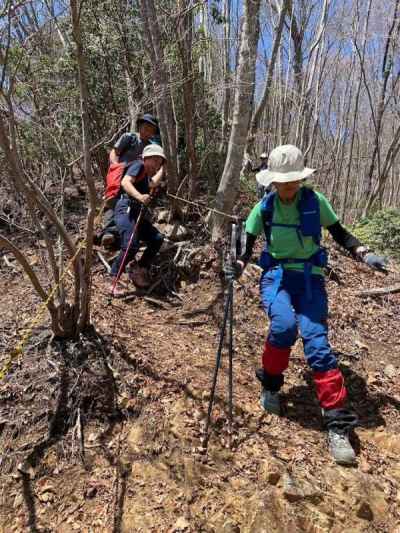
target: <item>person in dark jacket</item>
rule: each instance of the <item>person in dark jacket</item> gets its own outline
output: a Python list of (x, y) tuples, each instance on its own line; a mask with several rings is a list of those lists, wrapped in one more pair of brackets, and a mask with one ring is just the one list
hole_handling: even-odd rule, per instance
[[(262, 152), (260, 156), (260, 165), (252, 170), (257, 173), (268, 168), (268, 156), (266, 152)], [(257, 191), (257, 196), (260, 200), (267, 192), (268, 194), (271, 190), (271, 186), (267, 187), (267, 188), (262, 185), (257, 181), (256, 187)]]
[[(137, 132), (131, 132), (122, 134), (114, 145), (109, 157), (110, 164), (109, 173), (115, 170), (115, 167), (120, 166), (122, 175), (131, 162), (141, 158), (144, 148), (150, 144), (157, 144), (161, 145), (159, 125), (157, 118), (150, 114), (143, 114), (137, 119), (136, 126)], [(102, 246), (107, 247), (114, 246), (118, 232), (114, 219), (114, 209), (117, 201), (116, 197), (106, 198), (103, 219), (103, 229), (99, 237)]]
[(295, 344), (298, 328), (303, 341), (305, 357), (313, 372), (314, 384), (328, 434), (329, 449), (337, 463), (352, 464), (355, 460), (355, 454), (349, 439), (349, 433), (358, 420), (347, 404), (347, 391), (342, 374), (328, 340), (328, 305), (323, 269), (327, 261), (326, 251), (321, 245), (321, 228), (327, 228), (336, 242), (350, 252), (355, 259), (379, 270), (385, 269), (385, 259), (371, 253), (352, 235), (341, 224), (331, 205), (324, 195), (305, 186), (303, 181), (314, 173), (314, 169), (305, 167), (303, 153), (293, 145), (284, 145), (274, 149), (269, 156), (268, 167), (257, 174), (256, 179), (263, 187), (274, 185), (276, 192), (272, 192), (255, 205), (246, 222), (247, 243), (245, 252), (236, 265), (237, 272), (241, 272), (250, 258), (257, 236), (264, 232), (266, 237), (266, 246), (259, 261), (263, 270), (260, 282), (261, 300), (270, 324), (262, 356), (262, 368), (255, 372), (261, 383), (261, 405), (265, 410), (280, 415), (279, 391), (284, 382), (284, 373), (289, 363), (291, 348)]
[[(128, 168), (126, 173), (121, 182), (121, 193), (115, 209), (115, 221), (120, 235), (121, 247), (120, 253), (113, 263), (111, 273), (112, 277), (110, 289), (112, 296), (121, 296), (125, 292), (118, 284), (118, 280), (128, 264), (134, 259), (139, 249), (140, 242), (145, 242), (147, 246), (141, 257), (130, 274), (131, 279), (138, 288), (146, 288), (150, 285), (149, 269), (162, 244), (164, 237), (142, 213), (139, 221), (139, 216), (142, 210), (146, 209), (151, 200), (151, 192), (159, 186), (164, 175), (164, 165), (166, 158), (162, 147), (154, 144), (145, 147), (143, 151), (143, 160), (136, 160)], [(133, 234), (133, 242), (130, 241)]]
[(137, 119), (136, 126), (137, 132), (124, 133), (118, 139), (110, 153), (110, 163), (124, 163), (128, 164), (141, 157), (142, 154), (145, 147), (150, 144), (161, 144), (159, 136), (160, 132), (157, 118), (150, 114), (143, 114)]

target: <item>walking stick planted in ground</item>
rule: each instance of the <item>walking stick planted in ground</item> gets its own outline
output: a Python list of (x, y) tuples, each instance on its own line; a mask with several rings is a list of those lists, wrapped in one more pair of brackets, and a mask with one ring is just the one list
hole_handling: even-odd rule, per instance
[[(226, 330), (226, 326), (229, 320), (229, 337), (228, 344), (229, 366), (228, 377), (229, 381), (228, 388), (229, 424), (230, 445), (231, 445), (233, 416), (233, 286), (234, 280), (231, 274), (227, 277), (228, 285), (227, 295), (224, 308), (224, 312), (223, 323), (220, 330), (220, 337), (216, 357), (216, 362), (213, 375), (205, 429), (203, 441), (203, 447), (207, 449), (209, 437), (209, 429), (211, 420), (211, 416), (215, 398), (215, 393), (219, 369), (221, 365), (222, 351)], [(232, 227), (230, 253), (229, 252), (228, 264), (232, 273), (235, 270), (237, 249), (238, 244), (242, 244), (243, 240), (238, 241), (238, 229), (236, 224), (233, 224)]]

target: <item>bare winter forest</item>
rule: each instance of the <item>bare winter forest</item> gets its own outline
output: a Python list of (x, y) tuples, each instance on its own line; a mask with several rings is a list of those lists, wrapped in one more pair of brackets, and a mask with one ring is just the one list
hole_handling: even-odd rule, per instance
[[(193, 191), (199, 185), (207, 185), (211, 195), (227, 180), (237, 183), (244, 155), (256, 160), (258, 154), (280, 144), (290, 142), (299, 146), (318, 169), (318, 180), (340, 213), (352, 218), (371, 209), (374, 205), (395, 206), (399, 203), (398, 156), (400, 144), (399, 107), (399, 6), (397, 0), (387, 2), (344, 0), (242, 2), (221, 0), (208, 2), (84, 2), (76, 5), (77, 15), (75, 22), (72, 17), (73, 4), (61, 2), (3, 2), (1, 15), (2, 67), (1, 87), (2, 105), (1, 142), (8, 171), (2, 181), (7, 196), (15, 190), (17, 163), (42, 189), (63, 180), (68, 187), (73, 179), (74, 161), (82, 154), (81, 97), (88, 121), (84, 140), (91, 153), (92, 170), (98, 178), (106, 172), (107, 150), (116, 136), (143, 111), (151, 111), (159, 116), (165, 145), (171, 160), (170, 187), (174, 191), (186, 175)], [(76, 172), (84, 170), (83, 162), (76, 161)]]
[[(253, 374), (265, 329), (256, 298), (256, 267), (235, 284), (241, 309), (235, 320), (238, 359), (233, 448), (227, 447), (225, 391), (218, 392), (212, 452), (207, 457), (199, 451), (212, 371), (216, 332), (222, 321), (223, 289), (218, 275), (230, 218), (245, 218), (256, 199), (255, 171), (261, 155), (282, 144), (294, 144), (303, 151), (307, 165), (317, 169), (313, 179), (347, 227), (361, 223), (361, 237), (367, 239), (362, 224), (372, 220), (381, 241), (371, 241), (379, 251), (399, 260), (400, 231), (400, 0), (0, 0), (0, 381), (0, 532), (20, 531), (147, 532), (199, 531), (224, 533), (380, 531), (390, 533), (400, 532), (400, 475), (399, 452), (400, 412), (398, 319), (400, 307), (397, 266), (391, 262), (388, 276), (371, 272), (334, 252), (333, 266), (339, 285), (327, 284), (333, 299), (332, 334), (361, 422), (358, 469), (336, 471), (325, 455), (317, 407), (303, 391), (305, 368), (295, 355), (285, 398), (287, 416), (282, 423), (259, 413)], [(103, 188), (111, 149), (122, 133), (133, 131), (143, 112), (158, 117), (166, 164), (166, 191), (156, 207), (157, 221), (169, 240), (152, 272), (155, 276), (151, 289), (115, 303), (104, 294), (111, 259), (93, 240), (101, 224)], [(382, 286), (395, 287), (376, 296), (372, 290)], [(299, 427), (298, 415), (310, 422)]]

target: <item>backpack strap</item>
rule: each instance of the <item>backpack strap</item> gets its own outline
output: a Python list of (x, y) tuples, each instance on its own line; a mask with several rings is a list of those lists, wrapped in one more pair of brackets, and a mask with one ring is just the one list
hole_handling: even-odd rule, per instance
[(137, 133), (135, 132), (129, 132), (128, 134), (129, 138), (127, 143), (121, 155), (127, 151), (129, 149), (134, 149), (139, 143), (139, 137)]
[(299, 203), (300, 225), (290, 224), (281, 224), (273, 223), (274, 201), (275, 203), (276, 193), (272, 192), (264, 196), (261, 205), (261, 212), (267, 244), (269, 247), (271, 240), (271, 234), (272, 226), (281, 227), (290, 227), (295, 230), (301, 244), (303, 241), (302, 236), (311, 236), (316, 244), (319, 246), (322, 238), (322, 232), (320, 218), (320, 207), (318, 198), (316, 194), (313, 190), (306, 187), (302, 187)]
[(322, 231), (320, 219), (320, 206), (318, 197), (312, 189), (306, 187), (302, 187), (301, 192), (301, 196), (299, 202), (300, 224), (300, 229), (303, 236), (311, 236), (316, 244), (319, 246), (322, 238)]
[[(135, 181), (134, 185), (138, 185), (139, 184), (145, 179), (147, 179), (147, 177), (144, 166), (143, 161), (139, 160), (134, 161), (138, 166), (140, 163), (140, 167), (138, 173), (133, 177), (135, 177)], [(131, 165), (126, 165), (123, 171), (123, 173), (119, 182), (118, 195), (118, 196), (122, 196), (131, 200), (131, 201), (135, 201), (129, 194), (125, 193), (121, 186), (122, 180), (123, 177), (127, 174), (128, 170)]]
[(261, 202), (261, 213), (263, 222), (267, 245), (269, 246), (271, 241), (271, 235), (273, 215), (274, 204), (276, 193), (274, 192), (270, 192), (264, 196)]
[[(274, 279), (271, 297), (271, 301), (273, 301), (279, 290), (283, 274), (283, 268), (285, 264), (303, 264), (307, 299), (311, 300), (311, 278), (313, 266), (325, 267), (327, 263), (327, 257), (326, 250), (320, 246), (322, 234), (321, 228), (319, 199), (315, 192), (308, 188), (303, 187), (301, 190), (301, 195), (298, 206), (300, 218), (300, 224), (279, 224), (273, 223), (273, 214), (274, 202), (276, 193), (270, 193), (262, 200), (261, 209), (261, 213), (267, 242), (266, 247), (262, 253), (260, 259), (260, 266), (266, 271), (271, 269), (275, 269)], [(303, 243), (302, 236), (311, 236), (319, 248), (315, 254), (307, 259), (301, 259), (285, 258), (277, 260), (268, 252), (268, 248), (271, 238), (271, 230), (273, 226), (286, 227), (293, 228), (297, 233), (300, 243)]]
[(142, 181), (146, 178), (146, 174), (144, 165), (143, 162), (139, 173), (136, 177), (136, 183), (138, 183)]

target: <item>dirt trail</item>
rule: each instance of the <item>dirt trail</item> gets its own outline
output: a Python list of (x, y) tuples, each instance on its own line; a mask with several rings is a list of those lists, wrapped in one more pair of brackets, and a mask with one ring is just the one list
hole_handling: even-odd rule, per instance
[[(226, 410), (227, 366), (224, 358), (207, 456), (199, 451), (222, 313), (221, 287), (211, 272), (203, 272), (198, 283), (181, 288), (182, 303), (178, 298), (161, 309), (139, 298), (106, 306), (104, 278), (98, 267), (94, 279), (93, 322), (97, 331), (68, 346), (50, 343), (46, 325), (35, 333), (23, 361), (0, 386), (0, 467), (2, 490), (0, 502), (0, 531), (85, 532), (210, 532), (225, 533), (378, 531), (400, 533), (400, 345), (398, 335), (400, 295), (362, 300), (354, 294), (358, 289), (394, 283), (395, 277), (386, 278), (333, 253), (332, 262), (343, 286), (329, 281), (331, 339), (346, 377), (352, 403), (361, 420), (354, 443), (359, 457), (357, 468), (336, 467), (329, 455), (308, 370), (304, 362), (300, 342), (295, 347), (283, 392), (284, 415), (280, 418), (264, 414), (259, 407), (259, 386), (254, 378), (267, 326), (259, 305), (256, 274), (249, 271), (235, 287), (235, 396), (234, 449), (227, 448)], [(32, 292), (22, 275), (3, 270), (0, 282), (2, 317), (1, 360), (32, 313)], [(21, 465), (22, 473), (15, 467), (28, 456), (32, 463)]]

